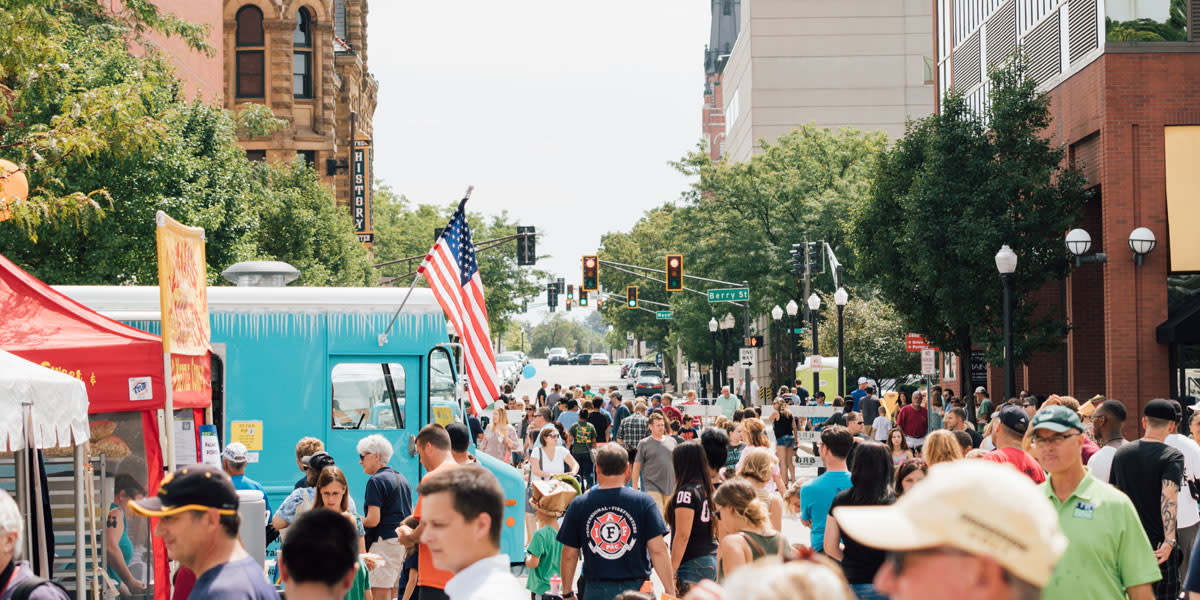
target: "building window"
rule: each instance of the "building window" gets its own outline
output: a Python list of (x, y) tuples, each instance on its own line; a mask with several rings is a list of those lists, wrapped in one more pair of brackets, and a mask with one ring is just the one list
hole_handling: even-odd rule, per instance
[(956, 355), (954, 353), (942, 352), (943, 366), (943, 372), (942, 381), (956, 381), (958, 377), (958, 364)]
[(261, 10), (254, 6), (245, 6), (236, 13), (235, 57), (236, 81), (235, 96), (247, 98), (264, 98), (265, 84), (263, 18)]
[(315, 169), (317, 157), (317, 152), (314, 150), (299, 150), (297, 153), (297, 157), (303, 160), (306, 166)]
[(732, 15), (732, 0), (723, 0), (722, 5), (722, 13), (724, 16), (728, 16)]
[(266, 159), (266, 150), (247, 150), (246, 155), (247, 159), (252, 162), (264, 162)]
[(313, 98), (313, 61), (312, 26), (310, 14), (306, 8), (301, 8), (297, 11), (296, 24), (293, 37), (294, 48), (293, 61), (293, 93), (295, 98)]
[(345, 0), (334, 0), (335, 35), (343, 41), (349, 43), (346, 18), (347, 18)]
[(923, 56), (923, 63), (924, 85), (932, 85), (934, 82), (934, 60), (932, 56)]

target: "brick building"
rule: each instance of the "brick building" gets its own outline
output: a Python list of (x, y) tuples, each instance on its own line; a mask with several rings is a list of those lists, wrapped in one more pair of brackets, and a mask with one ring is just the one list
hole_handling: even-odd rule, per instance
[(720, 159), (724, 152), (726, 134), (722, 85), (724, 69), (736, 40), (741, 19), (741, 0), (711, 0), (711, 15), (710, 41), (705, 50), (705, 72), (704, 103), (702, 111), (702, 130), (709, 154), (714, 161)]
[[(1155, 397), (1178, 397), (1200, 393), (1200, 289), (1193, 274), (1200, 271), (1200, 201), (1200, 178), (1195, 173), (1200, 152), (1200, 15), (1192, 14), (1182, 23), (1166, 14), (1126, 14), (1117, 12), (1130, 4), (1088, 0), (935, 0), (939, 102), (952, 87), (965, 93), (970, 104), (982, 110), (988, 90), (986, 68), (1006, 59), (1019, 45), (1026, 50), (1032, 74), (1048, 94), (1053, 121), (1050, 132), (1055, 142), (1066, 146), (1069, 162), (1083, 170), (1093, 194), (1078, 225), (1092, 236), (1090, 255), (1106, 253), (1106, 262), (1084, 262), (1064, 281), (1050, 284), (1034, 294), (1042, 310), (1062, 310), (1073, 328), (1058, 351), (1037, 356), (1017, 370), (1017, 387), (1041, 394), (1067, 393), (1083, 400), (1098, 394), (1124, 401), (1131, 412)], [(1158, 245), (1137, 263), (1129, 239), (1138, 226), (1151, 230)], [(988, 388), (998, 398), (1004, 385), (1001, 369), (988, 368)], [(1166, 25), (1154, 34), (1132, 31), (1129, 26), (1154, 20)], [(947, 356), (947, 384), (968, 373)], [(1137, 427), (1137, 418), (1126, 422), (1132, 436)]]
[[(289, 162), (299, 155), (309, 162), (333, 192), (339, 204), (351, 206), (362, 241), (370, 241), (370, 143), (378, 86), (367, 68), (367, 0), (223, 0), (223, 21), (224, 107), (234, 111), (251, 102), (268, 106), (278, 118), (286, 120), (291, 126), (270, 136), (240, 140), (252, 159)], [(351, 140), (358, 141), (352, 153)]]

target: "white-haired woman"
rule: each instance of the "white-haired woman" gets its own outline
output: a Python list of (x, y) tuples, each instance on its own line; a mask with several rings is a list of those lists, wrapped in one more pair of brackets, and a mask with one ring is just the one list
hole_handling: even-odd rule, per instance
[[(23, 543), (23, 532), (24, 524), (19, 509), (8, 493), (0, 489), (0, 597), (10, 598), (13, 590), (26, 580), (34, 576), (33, 569), (27, 561), (18, 561)], [(29, 596), (30, 600), (67, 600), (68, 596), (59, 588), (49, 584), (44, 584), (34, 589)]]
[(365, 531), (364, 541), (368, 551), (384, 557), (384, 563), (372, 570), (370, 575), (371, 597), (375, 600), (388, 600), (397, 597), (397, 584), (404, 561), (404, 548), (397, 539), (396, 530), (412, 512), (412, 498), (411, 489), (405, 477), (387, 465), (394, 452), (391, 443), (381, 435), (374, 434), (361, 439), (356, 446), (363, 471), (371, 478), (367, 481), (364, 499), (365, 513), (363, 520)]

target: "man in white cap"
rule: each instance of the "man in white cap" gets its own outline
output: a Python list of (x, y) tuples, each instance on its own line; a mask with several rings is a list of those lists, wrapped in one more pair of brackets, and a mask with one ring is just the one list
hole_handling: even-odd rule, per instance
[(1084, 425), (1076, 413), (1065, 406), (1048, 406), (1036, 413), (1031, 424), (1033, 444), (1042, 464), (1049, 472), (1049, 480), (1039, 486), (1057, 511), (1059, 523), (1070, 543), (1043, 592), (1043, 598), (1050, 600), (1082, 598), (1122, 598), (1126, 593), (1131, 600), (1150, 600), (1153, 596), (1152, 583), (1161, 578), (1157, 562), (1132, 502), (1124, 493), (1097, 479), (1084, 467), (1080, 450)]
[(240, 442), (233, 442), (226, 446), (221, 455), (222, 468), (230, 477), (236, 490), (255, 490), (263, 493), (269, 522), (271, 511), (270, 502), (262, 485), (258, 482), (245, 476), (245, 472), (248, 461), (248, 451), (245, 445)]
[(930, 469), (927, 477), (890, 506), (842, 506), (832, 511), (844, 533), (865, 545), (890, 551), (887, 559), (873, 580), (876, 590), (894, 600), (1021, 600), (1039, 598), (1067, 544), (1050, 503), (1036, 485), (1015, 469), (985, 461), (966, 460), (940, 464)]
[(861, 410), (860, 405), (861, 400), (867, 396), (866, 388), (868, 387), (869, 381), (867, 377), (859, 377), (857, 382), (858, 388), (849, 394), (853, 400), (853, 411), (857, 412)]

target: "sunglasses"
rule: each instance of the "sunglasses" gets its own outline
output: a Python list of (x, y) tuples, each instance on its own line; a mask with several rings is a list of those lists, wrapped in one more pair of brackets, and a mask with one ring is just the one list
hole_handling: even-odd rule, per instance
[(364, 460), (366, 457), (371, 455), (373, 453), (360, 453), (359, 456), (360, 461)]

